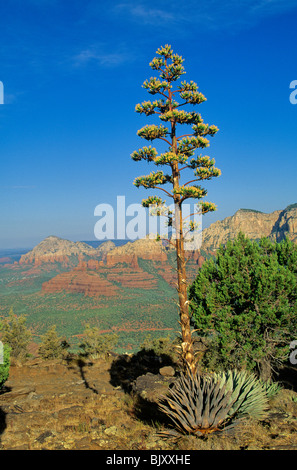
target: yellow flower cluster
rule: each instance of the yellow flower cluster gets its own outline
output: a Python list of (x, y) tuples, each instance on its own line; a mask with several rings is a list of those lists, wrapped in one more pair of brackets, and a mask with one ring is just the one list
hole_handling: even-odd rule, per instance
[(144, 148), (137, 150), (139, 151), (135, 151), (131, 154), (131, 158), (135, 161), (145, 160), (149, 161), (153, 161), (157, 155), (157, 150), (155, 149), (150, 146), (148, 147), (142, 147)]
[(157, 185), (161, 185), (167, 182), (167, 178), (162, 171), (157, 171), (159, 172), (152, 172), (148, 175), (141, 176), (136, 178), (133, 183), (136, 187), (138, 187), (142, 186), (146, 188), (153, 188), (157, 186)]
[(161, 125), (157, 126), (158, 125), (147, 125), (140, 129), (137, 133), (137, 135), (148, 140), (153, 140), (157, 138), (164, 137), (169, 133), (169, 130), (165, 127)]

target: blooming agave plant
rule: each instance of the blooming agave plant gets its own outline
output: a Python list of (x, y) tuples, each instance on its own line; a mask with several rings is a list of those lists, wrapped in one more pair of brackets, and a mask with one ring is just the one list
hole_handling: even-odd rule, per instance
[[(198, 85), (192, 81), (183, 81), (176, 83), (185, 72), (183, 65), (184, 60), (181, 56), (174, 54), (170, 45), (166, 45), (157, 50), (157, 56), (150, 63), (151, 68), (157, 73), (159, 77), (152, 77), (144, 82), (143, 87), (152, 95), (157, 95), (158, 99), (137, 104), (135, 109), (137, 113), (160, 119), (162, 123), (146, 125), (137, 132), (138, 136), (150, 142), (157, 140), (161, 141), (162, 145), (167, 144), (167, 151), (159, 154), (156, 148), (151, 146), (145, 146), (131, 154), (132, 159), (137, 162), (144, 161), (156, 166), (159, 171), (153, 171), (147, 175), (137, 177), (133, 182), (136, 187), (161, 190), (165, 200), (157, 195), (152, 195), (142, 201), (144, 207), (156, 206), (160, 211), (168, 211), (168, 225), (175, 228), (176, 240), (170, 242), (175, 246), (177, 257), (177, 278), (182, 341), (181, 346), (181, 355), (186, 365), (194, 372), (196, 365), (190, 321), (189, 306), (187, 291), (186, 258), (184, 225), (185, 219), (182, 209), (184, 201), (193, 200), (198, 202), (199, 212), (203, 214), (217, 209), (214, 203), (203, 200), (208, 191), (199, 184), (218, 176), (222, 173), (215, 165), (215, 160), (206, 155), (194, 155), (197, 150), (204, 149), (209, 146), (208, 136), (213, 137), (219, 129), (215, 125), (206, 124), (199, 113), (192, 111), (192, 107), (203, 103), (207, 99), (198, 89)], [(194, 232), (195, 224), (188, 224), (189, 231)], [(171, 212), (168, 207), (168, 201), (175, 207)], [(166, 168), (165, 174), (159, 167)], [(185, 106), (191, 110), (180, 109)]]

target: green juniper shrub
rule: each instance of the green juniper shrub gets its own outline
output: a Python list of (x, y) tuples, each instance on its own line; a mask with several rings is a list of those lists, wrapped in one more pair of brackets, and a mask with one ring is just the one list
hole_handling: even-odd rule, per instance
[(118, 341), (118, 336), (115, 334), (101, 334), (100, 329), (96, 327), (92, 327), (87, 323), (83, 336), (83, 341), (78, 345), (82, 350), (81, 355), (92, 359), (101, 358), (107, 358), (109, 354), (113, 350), (116, 345)]
[(272, 368), (287, 361), (289, 357), (289, 347), (291, 340), (296, 339), (297, 325), (297, 284), (296, 267), (297, 247), (287, 239), (280, 243), (274, 243), (265, 238), (252, 242), (241, 233), (234, 241), (220, 247), (214, 259), (207, 260), (200, 269), (196, 278), (189, 290), (192, 317), (199, 334), (207, 340), (208, 348), (203, 359), (204, 366), (210, 369), (217, 370), (237, 368), (255, 371), (265, 380), (271, 377)]
[(28, 355), (28, 348), (32, 335), (30, 331), (26, 326), (26, 316), (22, 315), (18, 316), (14, 314), (13, 309), (11, 307), (8, 317), (1, 321), (0, 328), (2, 335), (2, 339), (3, 343), (7, 344), (11, 349), (11, 358), (21, 360), (25, 359)]
[(70, 346), (64, 337), (59, 337), (56, 330), (56, 325), (51, 326), (42, 338), (42, 341), (39, 347), (38, 353), (42, 358), (46, 360), (51, 359), (60, 359), (64, 358), (67, 354), (67, 350)]

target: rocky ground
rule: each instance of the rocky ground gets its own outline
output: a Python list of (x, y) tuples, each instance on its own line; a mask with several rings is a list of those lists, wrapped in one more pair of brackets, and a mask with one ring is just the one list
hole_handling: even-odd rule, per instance
[(274, 401), (267, 417), (262, 423), (248, 420), (232, 435), (212, 435), (206, 440), (185, 436), (177, 441), (166, 439), (159, 434), (167, 425), (158, 417), (154, 403), (154, 396), (156, 392), (164, 391), (170, 382), (174, 380), (172, 368), (161, 369), (161, 375), (155, 373), (162, 364), (155, 364), (152, 371), (135, 382), (136, 376), (148, 371), (148, 367), (137, 368), (136, 363), (128, 357), (112, 358), (107, 361), (99, 359), (88, 362), (75, 359), (67, 361), (43, 361), (39, 359), (33, 359), (22, 365), (12, 365), (10, 371), (10, 376), (0, 396), (0, 449), (5, 450), (157, 450), (177, 450), (213, 449), (217, 450), (242, 449), (297, 449), (297, 393), (290, 389), (284, 389)]
[[(0, 396), (0, 446), (1, 450), (78, 449), (98, 450), (103, 449), (161, 449), (167, 445), (156, 434), (156, 428), (138, 420), (134, 414), (134, 402), (130, 395), (125, 392), (125, 382), (124, 373), (121, 385), (111, 385), (111, 370), (112, 362), (98, 359), (88, 363), (81, 360), (61, 361), (44, 361), (36, 359), (23, 364), (11, 366), (9, 378)], [(124, 365), (120, 365), (122, 372)]]

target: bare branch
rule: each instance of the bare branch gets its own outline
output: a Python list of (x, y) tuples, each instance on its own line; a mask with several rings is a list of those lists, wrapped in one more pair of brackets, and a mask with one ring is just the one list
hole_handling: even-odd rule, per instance
[(168, 192), (168, 191), (163, 188), (156, 186), (154, 186), (150, 189), (158, 189), (164, 191), (169, 197), (173, 198), (174, 196)]
[(195, 179), (191, 180), (184, 184), (183, 186), (185, 186), (193, 182), (199, 181), (199, 179)]
[(172, 142), (170, 143), (167, 139), (160, 137), (158, 137), (159, 139), (164, 141), (170, 146), (172, 146)]
[(177, 141), (181, 139), (181, 138), (188, 137), (193, 137), (193, 134), (185, 134), (183, 135), (182, 135), (176, 138)]

